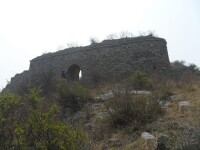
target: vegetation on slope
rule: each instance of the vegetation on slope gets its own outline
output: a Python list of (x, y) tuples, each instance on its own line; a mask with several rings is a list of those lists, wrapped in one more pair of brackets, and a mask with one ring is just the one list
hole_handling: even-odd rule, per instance
[[(192, 64), (186, 67), (185, 62), (177, 61), (172, 64), (172, 74), (169, 76), (163, 76), (153, 75), (150, 77), (144, 73), (138, 71), (117, 83), (110, 84), (100, 83), (95, 89), (88, 89), (77, 83), (68, 83), (66, 80), (54, 81), (50, 74), (49, 81), (44, 84), (42, 80), (37, 82), (37, 86), (32, 86), (31, 90), (26, 89), (22, 95), (15, 95), (11, 93), (0, 93), (0, 145), (1, 149), (39, 149), (78, 150), (93, 149), (97, 150), (104, 149), (120, 149), (124, 150), (135, 149), (144, 149), (139, 139), (142, 132), (148, 132), (155, 135), (158, 140), (161, 133), (168, 137), (167, 143), (158, 144), (157, 150), (166, 149), (199, 149), (200, 141), (200, 123), (198, 118), (200, 105), (199, 97), (200, 95), (200, 70), (196, 65)], [(181, 100), (187, 100), (192, 104), (188, 111), (182, 112), (179, 111), (179, 100), (172, 101), (170, 97), (175, 95), (182, 96)], [(98, 98), (101, 94), (107, 92), (111, 95), (110, 99), (104, 101)], [(140, 90), (149, 90), (151, 94), (138, 94)], [(66, 115), (66, 110), (72, 111)], [(168, 104), (166, 108), (164, 108), (165, 104)]]
[(83, 149), (85, 142), (85, 135), (83, 131), (79, 129), (76, 129), (64, 123), (60, 117), (59, 112), (59, 107), (56, 105), (51, 105), (47, 106), (44, 102), (44, 100), (41, 96), (37, 89), (32, 89), (29, 94), (22, 98), (15, 95), (9, 93), (1, 94), (0, 97), (0, 145), (1, 149), (31, 149), (46, 150), (44, 149), (53, 150), (57, 149), (60, 150), (65, 150), (67, 149), (72, 150)]

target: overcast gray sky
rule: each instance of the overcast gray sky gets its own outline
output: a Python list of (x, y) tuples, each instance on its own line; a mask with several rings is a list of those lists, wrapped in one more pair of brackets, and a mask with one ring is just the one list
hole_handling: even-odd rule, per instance
[(154, 31), (156, 35), (166, 39), (170, 61), (179, 60), (184, 60), (189, 63), (194, 63), (200, 66), (200, 37), (200, 0), (0, 0), (0, 88), (6, 85), (7, 81), (16, 74), (28, 69), (29, 67), (30, 60), (46, 52), (56, 52), (60, 47), (64, 48), (67, 47), (67, 43), (74, 42), (78, 43), (80, 45), (88, 45), (90, 37), (96, 37), (101, 41), (108, 35), (112, 33), (119, 33), (123, 31), (128, 31), (137, 36), (141, 32)]

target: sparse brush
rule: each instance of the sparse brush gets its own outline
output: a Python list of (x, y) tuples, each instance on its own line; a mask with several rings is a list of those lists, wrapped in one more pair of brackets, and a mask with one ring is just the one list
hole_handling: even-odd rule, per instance
[(125, 78), (125, 83), (128, 88), (136, 90), (148, 90), (152, 88), (152, 83), (149, 77), (145, 73), (140, 71), (136, 71), (136, 72), (126, 79)]
[(59, 87), (59, 101), (60, 105), (64, 108), (68, 108), (66, 107), (73, 109), (75, 112), (81, 109), (87, 102), (91, 101), (88, 90), (82, 86), (77, 83), (74, 83), (69, 85), (65, 80), (61, 80)]
[(152, 121), (153, 120), (157, 117), (157, 115), (161, 113), (161, 109), (159, 105), (156, 100), (153, 96), (142, 96), (134, 95), (136, 96), (122, 95), (124, 96), (116, 95), (115, 97), (108, 105), (110, 112), (111, 116), (110, 121), (114, 127), (120, 127), (128, 125), (132, 123), (133, 123), (136, 128), (138, 128), (147, 123)]
[(2, 150), (13, 149), (49, 149), (64, 150), (68, 149), (73, 150), (83, 150), (86, 146), (86, 135), (82, 130), (71, 127), (66, 124), (58, 118), (59, 107), (55, 105), (49, 106), (46, 110), (42, 109), (42, 102), (46, 99), (43, 99), (37, 89), (33, 89), (30, 93), (25, 96), (24, 99), (10, 93), (8, 93), (1, 95), (0, 93), (0, 146)]

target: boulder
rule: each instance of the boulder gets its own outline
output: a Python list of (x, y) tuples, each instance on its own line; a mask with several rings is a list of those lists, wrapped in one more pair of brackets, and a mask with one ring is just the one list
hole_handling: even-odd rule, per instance
[(135, 90), (133, 91), (128, 92), (131, 94), (143, 95), (147, 95), (151, 94), (151, 92), (146, 90), (142, 90), (138, 91)]
[(183, 98), (182, 99), (181, 95), (173, 95), (171, 96), (170, 97), (170, 101), (181, 101)]
[[(113, 93), (112, 91), (108, 91), (104, 94), (102, 94), (98, 97), (95, 98), (98, 99), (99, 101), (99, 99), (104, 101), (107, 100), (108, 100), (114, 97), (114, 94), (115, 93), (120, 94), (125, 94), (126, 93), (125, 90), (122, 90), (118, 91), (113, 91), (115, 92)], [(140, 90), (136, 91), (138, 90), (134, 90), (132, 91), (127, 91), (127, 93), (133, 95), (131, 94), (143, 95), (147, 95), (152, 93), (150, 91), (142, 90), (138, 91)]]
[(97, 110), (98, 109), (103, 108), (104, 104), (102, 103), (93, 103), (95, 104), (91, 104), (93, 105), (91, 106), (93, 110)]
[(167, 112), (169, 107), (172, 106), (172, 103), (167, 101), (168, 102), (164, 101), (160, 101), (159, 105), (160, 105), (162, 110), (165, 112)]
[(110, 138), (109, 143), (111, 146), (112, 147), (113, 147), (117, 148), (122, 147), (122, 141), (118, 139), (111, 139)]
[(158, 149), (166, 149), (167, 141), (168, 143), (169, 137), (168, 136), (163, 134), (159, 134), (158, 137), (157, 141), (158, 143)]
[(87, 123), (85, 124), (84, 125), (84, 129), (89, 132), (95, 132), (96, 128), (97, 127), (93, 124), (91, 123)]
[(112, 91), (108, 91), (107, 93), (103, 94), (100, 95), (100, 99), (104, 101), (107, 100), (108, 100), (114, 97), (114, 95)]
[(122, 146), (122, 141), (118, 138), (116, 134), (112, 134), (109, 140), (109, 145), (112, 147), (118, 148)]
[(101, 98), (102, 97), (98, 96), (94, 98), (97, 100), (101, 100)]
[(145, 150), (155, 150), (157, 148), (158, 144), (156, 138), (154, 136), (147, 132), (143, 132), (141, 135), (141, 138), (144, 142), (143, 141)]
[(109, 116), (109, 113), (107, 112), (101, 112), (97, 114), (95, 118), (98, 120), (102, 120)]
[(188, 110), (188, 109), (190, 106), (190, 102), (186, 101), (183, 101), (179, 102), (179, 111), (182, 112), (186, 110)]
[(78, 120), (86, 118), (86, 113), (81, 111), (79, 111), (75, 114), (74, 119), (74, 120)]
[(196, 128), (192, 126), (187, 123), (186, 122), (183, 126), (183, 141), (186, 145), (190, 144), (194, 144), (199, 141), (197, 141), (198, 139), (198, 135), (199, 137), (200, 133), (197, 132), (199, 132), (198, 129), (194, 129)]
[(64, 109), (64, 116), (66, 117), (70, 117), (72, 115), (73, 111), (73, 109), (72, 108), (68, 108), (68, 107)]

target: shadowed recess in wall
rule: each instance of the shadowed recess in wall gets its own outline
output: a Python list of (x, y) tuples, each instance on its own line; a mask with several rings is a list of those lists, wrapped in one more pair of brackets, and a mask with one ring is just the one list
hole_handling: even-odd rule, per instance
[(68, 69), (68, 78), (73, 81), (78, 81), (81, 77), (82, 76), (80, 67), (76, 64), (71, 65)]

